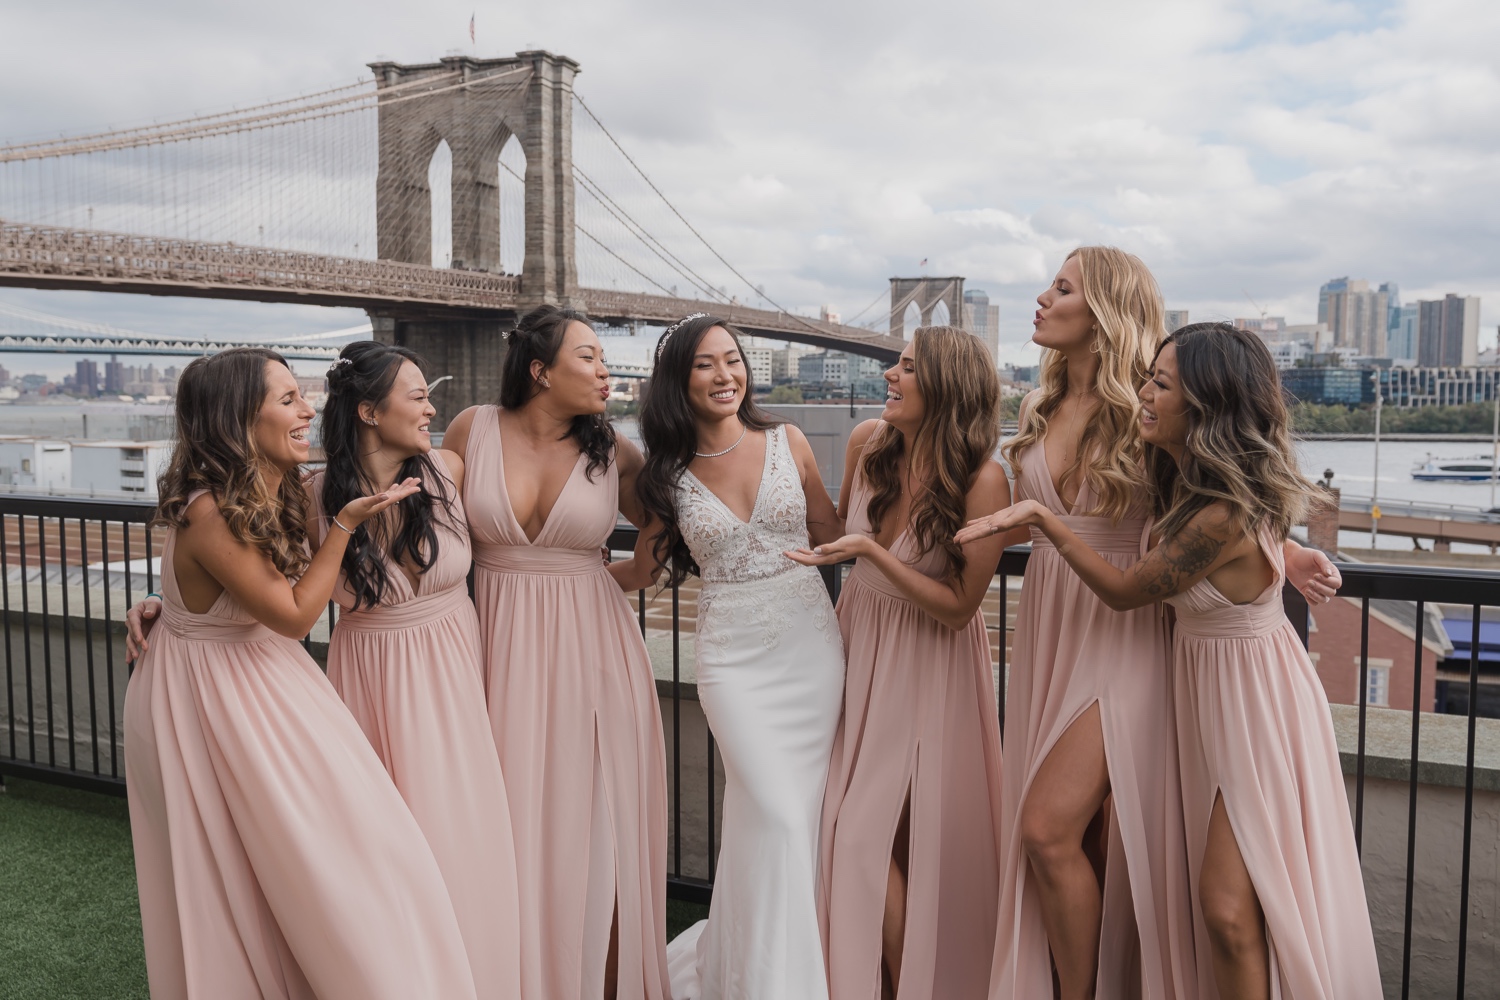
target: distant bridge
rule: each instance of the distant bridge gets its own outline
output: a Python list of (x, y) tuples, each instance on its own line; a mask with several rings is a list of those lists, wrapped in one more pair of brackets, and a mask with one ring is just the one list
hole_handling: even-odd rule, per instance
[[(582, 310), (598, 322), (627, 326), (668, 324), (694, 311), (717, 315), (748, 333), (894, 361), (905, 343), (900, 336), (803, 317), (781, 306), (726, 259), (679, 211), (574, 91), (577, 62), (545, 51), (529, 51), (503, 58), (449, 57), (429, 64), (372, 63), (373, 77), (300, 97), (156, 124), (0, 146), (0, 285), (187, 296), (361, 308), (369, 314), (375, 339), (416, 348), (441, 372), (453, 372), (455, 399), (467, 403), (495, 397), (504, 335), (524, 312), (546, 302)], [(162, 353), (149, 345), (117, 345), (114, 352)], [(322, 358), (323, 347), (298, 351), (298, 356)], [(948, 312), (958, 320), (957, 292)]]
[[(107, 291), (363, 308), (430, 318), (483, 319), (500, 312), (513, 318), (523, 308), (521, 277), (238, 245), (32, 225), (0, 220), (0, 285), (40, 288)], [(780, 312), (727, 303), (580, 288), (574, 303), (596, 321), (617, 326), (638, 323), (665, 325), (693, 312), (710, 312), (750, 334), (895, 360), (905, 342), (897, 337)]]

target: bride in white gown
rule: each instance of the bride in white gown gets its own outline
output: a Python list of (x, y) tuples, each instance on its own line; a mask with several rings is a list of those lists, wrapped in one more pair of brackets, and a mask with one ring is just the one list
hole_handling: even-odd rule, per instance
[(639, 418), (648, 458), (637, 483), (650, 520), (632, 560), (610, 567), (624, 588), (637, 589), (666, 569), (672, 583), (695, 571), (702, 579), (696, 631), (698, 697), (724, 760), (726, 780), (722, 839), (710, 916), (668, 944), (673, 1000), (827, 1000), (827, 981), (816, 910), (819, 819), (832, 745), (842, 705), (844, 660), (837, 622), (819, 571), (791, 562), (785, 552), (838, 537), (843, 530), (806, 440), (795, 427), (775, 423), (750, 402), (750, 380), (737, 340), (721, 321), (701, 313), (668, 328), (658, 346), (656, 367)]

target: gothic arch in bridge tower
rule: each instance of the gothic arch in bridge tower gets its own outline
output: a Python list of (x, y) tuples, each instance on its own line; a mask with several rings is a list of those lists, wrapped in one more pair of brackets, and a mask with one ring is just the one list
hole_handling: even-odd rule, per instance
[(906, 307), (902, 316), (902, 337), (909, 337), (909, 332), (924, 325), (921, 307), (915, 302), (909, 302)]
[(934, 325), (934, 311), (941, 302), (947, 314), (947, 324), (962, 325), (964, 277), (921, 277), (917, 278), (891, 278), (890, 336), (909, 339), (908, 316), (910, 307), (915, 306), (920, 318), (920, 326)]
[(426, 178), (429, 187), (431, 263), (433, 267), (450, 267), (453, 256), (452, 227), (453, 218), (451, 195), (452, 173), (452, 154), (445, 140), (440, 140), (430, 158)]
[(573, 60), (537, 50), (493, 60), (454, 55), (430, 64), (371, 63), (379, 89), (427, 80), (432, 86), (380, 98), (378, 115), (379, 153), (376, 198), (378, 256), (383, 259), (426, 264), (431, 258), (431, 196), (427, 189), (427, 167), (439, 143), (446, 141), (451, 151), (452, 268), (501, 272), (501, 152), (514, 135), (524, 154), (524, 254), (521, 291), (528, 304), (550, 303), (573, 304), (577, 283), (574, 250), (574, 186), (572, 168), (572, 83), (579, 66)]

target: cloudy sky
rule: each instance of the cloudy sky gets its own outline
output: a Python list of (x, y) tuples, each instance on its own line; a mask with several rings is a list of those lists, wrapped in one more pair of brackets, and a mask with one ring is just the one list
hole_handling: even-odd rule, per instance
[[(1071, 246), (1103, 241), (1140, 254), (1157, 274), (1168, 304), (1204, 320), (1257, 314), (1249, 299), (1292, 323), (1314, 321), (1318, 284), (1338, 275), (1399, 283), (1404, 301), (1456, 292), (1483, 296), (1481, 344), (1493, 343), (1500, 310), (1500, 4), (1450, 0), (1391, 2), (1168, 0), (900, 4), (766, 0), (756, 4), (560, 0), (531, 4), (325, 0), (222, 5), (156, 0), (56, 5), (0, 0), (0, 140), (11, 141), (212, 110), (311, 91), (356, 78), (370, 60), (429, 61), (455, 50), (492, 56), (545, 47), (582, 63), (577, 90), (678, 206), (736, 266), (783, 304), (801, 310), (829, 303), (848, 317), (879, 297), (893, 274), (961, 274), (1000, 304), (1004, 358), (1026, 361), (1032, 303)], [(363, 317), (348, 310), (0, 289), (1, 303), (161, 333), (304, 333), (351, 326)]]

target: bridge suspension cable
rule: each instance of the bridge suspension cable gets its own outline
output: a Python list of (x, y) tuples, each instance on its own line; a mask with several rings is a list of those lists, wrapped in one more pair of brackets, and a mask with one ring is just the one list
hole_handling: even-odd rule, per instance
[[(337, 305), (425, 303), (442, 308), (505, 309), (520, 301), (525, 250), (527, 173), (526, 150), (571, 161), (577, 296), (598, 314), (617, 322), (669, 322), (684, 309), (716, 308), (728, 319), (821, 342), (868, 338), (798, 316), (769, 297), (708, 240), (574, 91), (569, 109), (571, 149), (551, 154), (523, 125), (537, 86), (530, 64), (481, 59), (461, 72), (437, 65), (417, 67), (419, 80), (382, 70), (380, 80), (343, 85), (296, 97), (157, 123), (0, 146), (0, 284), (125, 290)], [(725, 286), (740, 283), (752, 292), (743, 301)]]
[[(242, 113), (219, 113), (153, 127), (149, 126), (104, 133), (72, 139), (60, 139), (41, 144), (0, 147), (0, 163), (94, 153), (225, 135), (290, 124), (309, 122), (363, 110), (378, 103), (394, 104), (415, 99), (422, 99), (464, 88), (480, 89), (494, 86), (504, 77), (530, 73), (527, 67), (512, 72), (471, 81), (459, 79), (459, 73), (377, 89), (368, 84), (358, 92), (311, 103), (277, 102), (280, 110), (264, 111), (254, 107)], [(458, 81), (435, 87), (437, 79)]]
[[(681, 223), (698, 239), (709, 252), (756, 295), (772, 305), (778, 310), (796, 319), (800, 318), (768, 296), (729, 262), (682, 214), (630, 155), (588, 106), (581, 96), (575, 91), (574, 95), (578, 104), (593, 121), (624, 158)], [(813, 324), (807, 324), (811, 329)]]

